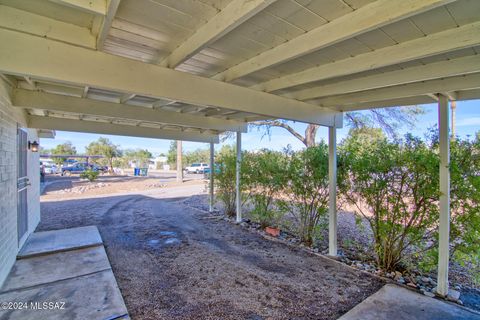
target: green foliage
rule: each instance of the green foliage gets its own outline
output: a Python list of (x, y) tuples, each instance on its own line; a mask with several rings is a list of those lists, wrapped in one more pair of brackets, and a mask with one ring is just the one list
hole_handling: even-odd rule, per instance
[(102, 165), (107, 165), (110, 167), (110, 171), (113, 172), (113, 164), (114, 158), (121, 157), (122, 153), (118, 146), (112, 143), (108, 138), (100, 137), (97, 141), (91, 142), (86, 148), (87, 153), (91, 155), (102, 155), (106, 158), (102, 159), (95, 159), (91, 161)]
[(474, 141), (464, 140), (456, 140), (451, 143), (451, 164), (450, 168), (451, 178), (451, 204), (452, 212), (450, 232), (451, 240), (453, 244), (452, 252), (453, 258), (462, 263), (469, 263), (473, 268), (477, 276), (477, 280), (480, 284), (480, 141), (478, 138)]
[[(68, 141), (62, 144), (59, 144), (54, 148), (51, 150), (51, 154), (54, 155), (74, 155), (78, 154), (76, 149), (70, 141)], [(66, 158), (59, 158), (55, 157), (54, 160), (55, 163), (60, 166), (61, 165), (68, 159)]]
[(349, 203), (354, 205), (369, 223), (373, 232), (374, 248), (378, 265), (390, 271), (395, 269), (404, 257), (416, 253), (406, 249), (428, 250), (422, 247), (423, 239), (432, 237), (433, 228), (438, 220), (439, 172), (439, 160), (437, 155), (422, 141), (409, 135), (402, 141), (398, 140), (391, 142), (384, 138), (378, 138), (370, 140), (355, 135), (346, 140), (340, 150), (339, 159), (339, 185), (342, 195)]
[(289, 199), (281, 201), (281, 205), (284, 209), (289, 211), (296, 220), (297, 232), (302, 242), (309, 246), (313, 244), (314, 237), (320, 235), (319, 230), (323, 228), (326, 222), (325, 218), (328, 211), (328, 199), (329, 195), (328, 184), (328, 147), (323, 141), (316, 146), (308, 148), (302, 151), (296, 152), (288, 151), (288, 162), (285, 168), (285, 173), (287, 181), (285, 191)]
[(227, 149), (223, 149), (217, 157), (218, 168), (218, 172), (215, 173), (215, 177), (214, 181), (216, 190), (216, 195), (219, 200), (223, 203), (225, 210), (225, 214), (231, 217), (235, 216), (236, 210), (235, 206), (236, 202), (236, 157), (235, 150), (232, 148)]
[(135, 150), (126, 150), (124, 153), (123, 157), (128, 161), (134, 161), (137, 167), (148, 167), (149, 161), (152, 157), (152, 153), (150, 152), (146, 149), (137, 149)]
[(267, 150), (263, 150), (257, 153), (250, 153), (245, 156), (244, 163), (245, 170), (242, 174), (242, 180), (249, 192), (249, 197), (254, 207), (251, 213), (253, 219), (260, 223), (262, 227), (273, 226), (277, 226), (283, 215), (281, 208), (275, 206), (275, 199), (279, 197), (288, 183), (287, 177), (284, 173), (285, 167), (287, 163), (285, 155), (280, 152)]
[(169, 149), (167, 155), (167, 162), (172, 168), (176, 166), (177, 150), (177, 141), (171, 141)]
[(193, 163), (208, 163), (209, 161), (210, 153), (209, 149), (198, 149), (190, 152), (186, 152), (184, 156), (184, 160), (187, 165), (191, 165)]
[(88, 169), (80, 174), (80, 177), (84, 179), (88, 179), (91, 182), (95, 181), (98, 177), (99, 173), (98, 171), (93, 171), (95, 170)]

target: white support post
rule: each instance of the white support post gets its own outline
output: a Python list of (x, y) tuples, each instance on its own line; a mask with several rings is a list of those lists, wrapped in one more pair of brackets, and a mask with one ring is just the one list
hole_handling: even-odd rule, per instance
[(209, 212), (213, 212), (214, 208), (214, 176), (215, 172), (214, 157), (214, 144), (212, 141), (210, 144), (210, 171), (209, 192)]
[(329, 256), (337, 256), (337, 213), (336, 209), (337, 169), (337, 162), (336, 139), (336, 127), (329, 127)]
[(177, 169), (176, 178), (177, 182), (179, 182), (183, 183), (183, 174), (182, 155), (182, 141), (178, 140), (177, 143), (177, 160), (176, 158)]
[(237, 132), (236, 137), (237, 137), (236, 146), (237, 151), (236, 160), (236, 222), (239, 223), (242, 221), (241, 202), (242, 204), (241, 197), (240, 179), (241, 175), (241, 166), (242, 156), (241, 151), (242, 153), (241, 146), (241, 132)]
[(449, 124), (449, 111), (448, 98), (443, 95), (439, 95), (438, 105), (439, 121), (440, 172), (440, 199), (439, 204), (440, 208), (439, 229), (439, 247), (438, 268), (437, 293), (442, 296), (446, 296), (448, 294), (449, 284), (448, 278), (449, 262), (449, 243), (450, 221), (450, 174), (449, 170), (450, 160), (450, 147)]

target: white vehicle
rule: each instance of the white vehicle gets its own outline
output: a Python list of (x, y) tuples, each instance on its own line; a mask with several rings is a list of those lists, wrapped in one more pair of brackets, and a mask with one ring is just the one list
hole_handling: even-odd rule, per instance
[(55, 164), (49, 163), (44, 163), (44, 169), (46, 174), (57, 174), (59, 172), (58, 168)]
[(200, 173), (204, 173), (204, 170), (209, 167), (208, 164), (204, 163), (194, 163), (187, 167), (185, 169), (186, 173), (195, 173), (199, 174)]

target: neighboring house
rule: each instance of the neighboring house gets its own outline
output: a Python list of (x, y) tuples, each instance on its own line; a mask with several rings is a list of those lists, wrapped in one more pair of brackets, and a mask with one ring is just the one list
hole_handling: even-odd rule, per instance
[(35, 229), (40, 220), (40, 182), (39, 153), (29, 150), (29, 142), (39, 141), (39, 137), (49, 133), (44, 130), (39, 133), (36, 129), (27, 129), (26, 115), (23, 109), (11, 107), (11, 86), (0, 77), (0, 130), (1, 134), (0, 153), (0, 273), (0, 287), (7, 276), (16, 259), (17, 254), (27, 238)]
[(165, 167), (167, 164), (167, 157), (165, 156), (158, 156), (155, 158), (150, 159), (150, 163), (149, 168), (152, 169), (157, 169), (169, 170), (169, 168), (167, 169)]

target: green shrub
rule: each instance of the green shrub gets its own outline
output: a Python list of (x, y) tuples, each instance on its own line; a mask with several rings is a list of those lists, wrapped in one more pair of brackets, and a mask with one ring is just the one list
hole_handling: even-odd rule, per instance
[[(480, 140), (464, 140), (457, 138), (451, 142), (450, 184), (451, 188), (450, 201), (451, 199), (450, 248), (450, 253), (452, 260), (466, 267), (473, 276), (473, 280), (480, 285)], [(426, 270), (430, 271), (435, 269), (438, 261), (438, 247), (436, 246), (423, 257), (421, 266)], [(432, 149), (438, 152), (438, 138), (435, 133), (432, 139)], [(438, 244), (438, 234), (435, 234), (435, 244)]]
[(99, 176), (99, 172), (91, 169), (88, 169), (80, 174), (80, 177), (84, 179), (88, 179), (91, 182), (95, 181), (98, 177)]
[(366, 142), (353, 136), (341, 147), (339, 173), (339, 185), (342, 195), (349, 203), (354, 205), (369, 223), (373, 232), (374, 248), (378, 265), (389, 271), (394, 270), (405, 256), (415, 254), (414, 248), (420, 251), (432, 248), (432, 243), (427, 247), (422, 246), (423, 239), (432, 239), (438, 217), (439, 181), (439, 158), (426, 144), (419, 139), (407, 135), (404, 141), (389, 142), (385, 137)]
[(315, 235), (319, 235), (319, 230), (325, 226), (328, 209), (329, 190), (328, 189), (328, 146), (322, 142), (317, 146), (308, 148), (302, 151), (296, 152), (288, 151), (288, 162), (285, 168), (285, 173), (287, 180), (285, 192), (288, 199), (281, 202), (282, 207), (289, 212), (296, 220), (297, 233), (303, 243), (309, 246), (312, 245)]
[[(216, 196), (224, 205), (225, 214), (230, 217), (234, 217), (236, 213), (236, 150), (229, 146), (225, 146), (219, 153), (216, 158), (216, 162), (218, 165), (218, 169), (215, 173), (214, 181), (216, 192)], [(243, 182), (245, 172), (247, 167), (248, 159), (248, 154), (245, 152), (242, 153), (241, 174), (241, 182), (240, 187), (243, 195), (246, 186)], [(242, 202), (246, 202), (246, 197), (242, 197)]]
[(262, 227), (273, 226), (278, 226), (279, 222), (283, 215), (283, 211), (277, 206), (275, 206), (275, 199), (279, 197), (284, 190), (287, 182), (288, 181), (284, 171), (287, 164), (285, 155), (280, 152), (265, 150), (257, 153), (248, 153), (245, 158), (245, 170), (242, 175), (242, 181), (249, 194), (249, 198), (254, 208), (250, 213), (253, 220), (259, 222)]

